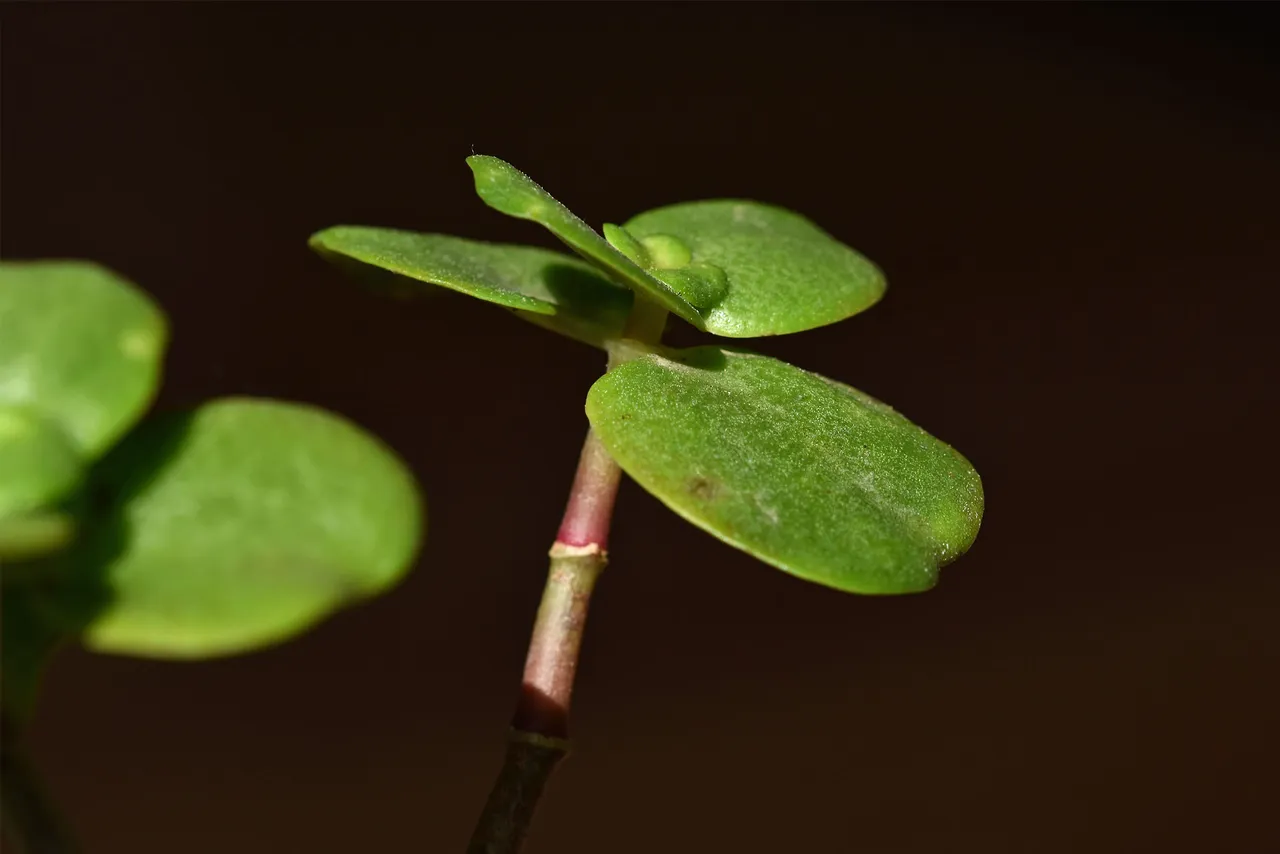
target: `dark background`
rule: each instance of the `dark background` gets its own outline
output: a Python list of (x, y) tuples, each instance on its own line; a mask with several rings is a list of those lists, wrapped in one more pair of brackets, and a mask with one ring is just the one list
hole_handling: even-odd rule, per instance
[(480, 303), (451, 295), (408, 307), (356, 290), (306, 249), (308, 234), (332, 223), (377, 224), (555, 246), (535, 225), (501, 217), (476, 199), (463, 158), (474, 150), (510, 159), (595, 225), (675, 200), (749, 196), (800, 210), (883, 266), (892, 284), (883, 304), (846, 323), (754, 346), (880, 396), (967, 455), (985, 478), (988, 514), (976, 545), (927, 596), (867, 600), (803, 584), (697, 532), (629, 482), (620, 497), (611, 565), (596, 599), (575, 705), (576, 751), (552, 784), (528, 851), (1252, 852), (1280, 849), (1275, 806), (1280, 715), (1275, 518), (1276, 233), (1280, 227), (1276, 68), (1263, 60), (1275, 30), (1248, 7), (1004, 5), (289, 5), (7, 5), (3, 10), (3, 253), (96, 258), (144, 285), (169, 311), (175, 332), (162, 406), (242, 392), (312, 401), (350, 415), (398, 448), (429, 490), (431, 532), (418, 570), (392, 595), (334, 618), (305, 638), (262, 654), (194, 665), (64, 653), (52, 669), (33, 734), (35, 755), (91, 852), (461, 851), (497, 767), (545, 563), (586, 423), (581, 404), (603, 356)]

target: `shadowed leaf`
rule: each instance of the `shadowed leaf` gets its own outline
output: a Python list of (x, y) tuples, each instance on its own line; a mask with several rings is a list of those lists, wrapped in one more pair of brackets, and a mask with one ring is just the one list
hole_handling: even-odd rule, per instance
[(349, 260), (394, 274), (395, 286), (423, 283), (440, 286), (519, 311), (521, 316), (566, 335), (595, 344), (620, 335), (632, 302), (632, 293), (602, 277), (594, 267), (573, 257), (533, 247), (487, 243), (449, 236), (361, 226), (336, 226), (317, 233), (309, 241), (312, 248), (331, 261)]

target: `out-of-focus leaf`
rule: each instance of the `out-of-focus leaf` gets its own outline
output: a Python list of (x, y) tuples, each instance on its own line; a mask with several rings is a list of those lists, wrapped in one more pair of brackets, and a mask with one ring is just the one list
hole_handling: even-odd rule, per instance
[(155, 657), (192, 658), (236, 653), (287, 639), (340, 607), (384, 591), (410, 567), (423, 531), (423, 505), (410, 475), (397, 458), (375, 438), (338, 416), (305, 405), (234, 397), (208, 403), (189, 415), (158, 418), (136, 429), (95, 471), (89, 487), (106, 516), (67, 556), (72, 569), (66, 612), (83, 611), (84, 643), (95, 650)]
[(0, 262), (0, 406), (24, 408), (62, 428), (82, 457), (90, 461), (111, 446), (146, 411), (158, 386), (167, 333), (164, 316), (146, 295), (123, 278), (94, 263), (81, 261)]

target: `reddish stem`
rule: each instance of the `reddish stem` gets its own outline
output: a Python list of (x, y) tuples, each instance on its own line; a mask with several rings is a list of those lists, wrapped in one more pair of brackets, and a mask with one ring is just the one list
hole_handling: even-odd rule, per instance
[[(550, 570), (531, 637), (520, 697), (512, 722), (504, 763), (469, 845), (468, 854), (515, 854), (519, 852), (546, 782), (568, 749), (568, 718), (573, 685), (592, 590), (607, 561), (608, 534), (621, 471), (592, 429), (588, 431), (561, 526), (550, 552)], [(651, 345), (659, 343), (668, 311), (638, 295), (623, 337)], [(614, 341), (609, 348), (609, 369), (646, 352), (623, 341)]]
[(556, 540), (557, 545), (582, 548), (595, 545), (602, 551), (607, 549), (610, 524), (621, 473), (620, 469), (608, 453), (593, 430), (589, 430), (583, 448), (567, 506)]
[(529, 645), (520, 697), (513, 717), (504, 764), (468, 848), (469, 854), (512, 854), (519, 851), (546, 782), (568, 749), (568, 718), (574, 679), (592, 590), (607, 561), (606, 546), (612, 511), (621, 472), (593, 432), (588, 432), (561, 527), (551, 551), (549, 573)]
[(594, 432), (588, 431), (557, 541), (552, 545), (549, 574), (527, 653), (521, 696), (513, 720), (514, 729), (556, 739), (568, 738), (567, 722), (577, 664), (592, 590), (607, 560), (606, 548), (612, 512), (621, 472)]

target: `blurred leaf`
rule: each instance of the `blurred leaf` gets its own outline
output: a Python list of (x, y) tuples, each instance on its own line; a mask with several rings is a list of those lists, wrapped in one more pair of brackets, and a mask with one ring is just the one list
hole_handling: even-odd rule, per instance
[[(684, 277), (703, 266), (699, 281), (710, 283), (703, 302), (712, 306), (702, 315), (706, 331), (726, 337), (749, 337), (790, 333), (830, 324), (862, 311), (878, 301), (886, 287), (882, 274), (872, 263), (801, 216), (781, 208), (749, 201), (717, 200), (678, 204), (646, 212), (629, 220), (623, 228), (637, 241), (650, 248), (660, 245), (687, 247), (689, 267), (678, 265), (672, 274), (655, 273), (683, 292), (695, 292), (695, 283), (677, 284), (672, 276)], [(723, 271), (724, 283), (717, 294), (713, 271)]]
[(642, 293), (699, 328), (703, 326), (702, 313), (708, 306), (692, 303), (675, 288), (652, 275), (612, 245), (525, 174), (498, 158), (484, 155), (474, 155), (466, 159), (474, 173), (477, 192), (485, 203), (502, 213), (541, 224), (567, 245), (636, 291)]
[(598, 345), (621, 334), (633, 298), (631, 292), (605, 279), (592, 266), (573, 257), (533, 247), (487, 243), (444, 235), (357, 226), (335, 226), (313, 235), (309, 245), (329, 261), (349, 260), (395, 274), (394, 283), (421, 288), (420, 282), (441, 286), (519, 311), (519, 315), (566, 335)]
[(131, 434), (95, 471), (89, 488), (106, 511), (103, 521), (67, 555), (72, 568), (68, 614), (81, 609), (86, 645), (96, 650), (155, 657), (190, 658), (236, 653), (284, 640), (338, 608), (388, 588), (409, 568), (421, 539), (423, 508), (411, 476), (397, 458), (373, 437), (339, 417), (308, 406), (267, 400), (231, 398), (207, 403), (192, 414), (150, 420)]
[(76, 486), (82, 474), (82, 459), (70, 439), (59, 427), (29, 409), (0, 405), (0, 559), (7, 555), (4, 523), (8, 518), (32, 512), (59, 499)]
[(26, 567), (19, 563), (48, 555), (67, 547), (75, 536), (76, 522), (72, 516), (59, 512), (39, 512), (0, 518), (0, 578), (7, 584), (17, 575), (26, 576)]
[(587, 399), (587, 415), (608, 450), (632, 478), (681, 516), (730, 544), (796, 576), (842, 590), (869, 594), (917, 592), (934, 585), (939, 567), (965, 552), (977, 534), (984, 504), (980, 479), (964, 457), (881, 403), (856, 390), (776, 360), (745, 352), (704, 347), (642, 356), (616, 367), (595, 383)]
[(122, 278), (94, 263), (79, 261), (0, 262), (0, 405), (25, 408), (57, 424), (70, 438), (83, 458), (92, 459), (108, 449), (146, 410), (157, 388), (167, 336), (164, 316), (146, 295)]

